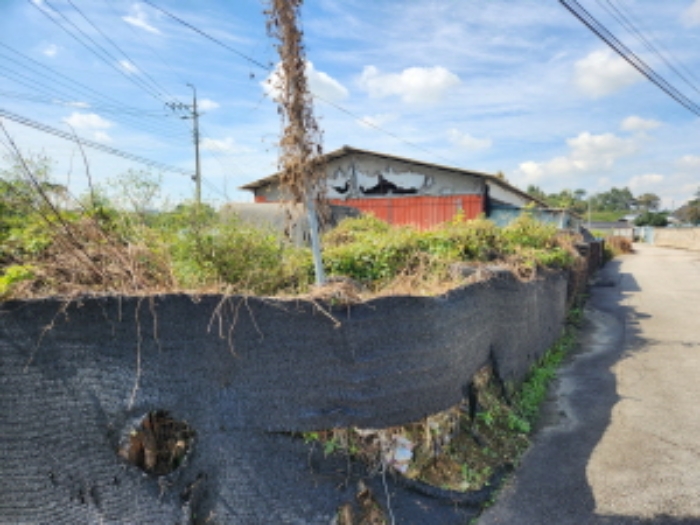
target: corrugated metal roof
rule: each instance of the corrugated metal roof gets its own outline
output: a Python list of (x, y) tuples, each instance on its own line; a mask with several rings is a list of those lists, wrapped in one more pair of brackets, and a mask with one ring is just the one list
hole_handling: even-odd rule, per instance
[[(346, 145), (339, 149), (332, 152), (328, 153), (323, 156), (327, 162), (335, 159), (354, 154), (362, 154), (374, 156), (380, 158), (402, 162), (450, 172), (475, 177), (496, 185), (519, 196), (546, 208), (547, 204), (539, 200), (493, 175), (485, 173), (432, 163), (373, 151), (355, 148)], [(278, 179), (280, 174), (276, 173), (269, 176), (247, 184), (239, 188), (253, 191), (273, 183)]]

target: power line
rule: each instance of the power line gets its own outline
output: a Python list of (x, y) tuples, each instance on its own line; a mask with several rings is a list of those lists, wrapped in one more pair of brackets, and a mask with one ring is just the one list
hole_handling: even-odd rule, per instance
[[(106, 50), (82, 30), (62, 13), (54, 8), (48, 0), (43, 0), (41, 5), (31, 0), (27, 0), (30, 4), (38, 10), (51, 21), (103, 62), (116, 71), (130, 82), (161, 102), (166, 102), (162, 95), (144, 82), (139, 77), (127, 73), (123, 69), (116, 65), (120, 61)], [(57, 19), (58, 18), (42, 7), (44, 4), (81, 34), (83, 38), (78, 36)], [(96, 47), (93, 47), (83, 39), (85, 39), (92, 43)]]
[(21, 58), (21, 63), (18, 59), (5, 55), (6, 59), (39, 74), (47, 72), (57, 78), (50, 81), (56, 84), (60, 84), (84, 93), (89, 97), (103, 100), (118, 107), (127, 112), (141, 111), (124, 104), (119, 101), (101, 93), (86, 85), (79, 82), (56, 70), (37, 61), (4, 43), (0, 41), (0, 47), (5, 49)]
[[(686, 65), (679, 61), (678, 64), (679, 68), (683, 70), (688, 77), (698, 82), (698, 78), (694, 72), (689, 69)], [(667, 47), (664, 44), (663, 40), (658, 40), (657, 43), (659, 47), (669, 55), (671, 54)], [(633, 12), (628, 13), (628, 17), (634, 20), (635, 16)], [(641, 23), (636, 18), (638, 27)]]
[(658, 57), (680, 78), (692, 89), (696, 92), (700, 94), (700, 89), (659, 50), (650, 39), (646, 37), (642, 31), (637, 26), (624, 12), (621, 6), (617, 6), (610, 0), (605, 0), (605, 4), (602, 0), (597, 0), (600, 5), (609, 13), (629, 32), (636, 36), (639, 41), (643, 44), (646, 49)]
[(137, 162), (162, 171), (192, 176), (192, 172), (184, 169), (169, 165), (137, 155), (122, 151), (91, 140), (85, 139), (61, 130), (38, 122), (0, 108), (0, 116), (17, 123), (34, 129), (42, 132), (47, 133), (72, 142), (78, 142), (82, 145), (105, 152), (112, 155)]
[[(0, 74), (9, 78), (14, 82), (36, 91), (41, 92), (50, 97), (62, 98), (68, 100), (72, 97), (74, 92), (78, 92), (80, 97), (85, 97), (89, 100), (94, 99), (113, 107), (115, 112), (121, 112), (126, 122), (131, 122), (131, 127), (147, 129), (162, 134), (171, 134), (173, 130), (160, 127), (154, 122), (145, 125), (141, 124), (133, 124), (143, 116), (144, 110), (128, 106), (108, 96), (104, 95), (85, 85), (78, 82), (55, 70), (36, 61), (0, 41), (0, 47), (7, 52), (3, 52), (0, 48), (0, 58), (20, 67), (33, 76), (23, 75), (12, 67), (6, 64), (4, 68), (0, 70)], [(43, 80), (50, 82), (51, 86), (47, 86)], [(10, 73), (16, 76), (11, 78)], [(8, 54), (8, 50), (12, 55)]]
[(147, 4), (184, 26), (197, 33), (201, 36), (217, 44), (242, 58), (267, 71), (271, 71), (272, 67), (261, 62), (241, 52), (193, 25), (180, 18), (163, 8), (157, 6), (149, 0), (142, 0)]
[(677, 89), (656, 72), (616, 37), (602, 24), (596, 19), (575, 0), (558, 0), (568, 10), (622, 58), (668, 95), (697, 116), (700, 116), (700, 107)]
[[(136, 63), (122, 48), (96, 25), (74, 4), (72, 0), (67, 0), (70, 5), (78, 12), (80, 16), (104, 38), (120, 53), (126, 58), (128, 62), (135, 65)], [(149, 80), (154, 87), (167, 95), (170, 100), (176, 98), (167, 93), (167, 90), (160, 86), (156, 80), (145, 70), (139, 67), (139, 71), (143, 74), (145, 78)]]
[[(78, 109), (95, 109), (107, 113), (112, 113), (120, 115), (126, 113), (122, 109), (111, 106), (105, 106), (97, 104), (84, 104), (79, 103), (74, 99), (69, 99), (52, 96), (43, 96), (26, 93), (22, 93), (10, 91), (0, 90), (0, 96), (2, 96), (35, 102), (66, 107), (70, 107)], [(172, 115), (164, 112), (151, 112), (144, 109), (134, 116), (146, 118), (172, 118)]]
[[(172, 19), (203, 37), (226, 49), (269, 73), (273, 72), (274, 68), (270, 65), (267, 65), (252, 57), (238, 50), (216, 38), (163, 8), (156, 5), (150, 0), (143, 0), (143, 2), (149, 5)], [(455, 163), (451, 160), (446, 158), (430, 150), (411, 141), (405, 139), (385, 129), (357, 114), (335, 103), (316, 94), (311, 93), (312, 97), (321, 101), (341, 112), (351, 117), (355, 120), (415, 149), (422, 151), (433, 157), (441, 159), (451, 164)]]

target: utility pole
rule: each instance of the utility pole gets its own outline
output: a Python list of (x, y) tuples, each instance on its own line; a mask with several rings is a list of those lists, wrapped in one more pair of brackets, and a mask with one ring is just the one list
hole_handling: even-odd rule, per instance
[(197, 93), (194, 85), (188, 83), (187, 85), (193, 89), (193, 101), (192, 105), (181, 103), (175, 103), (173, 102), (165, 104), (172, 110), (188, 111), (189, 115), (180, 117), (183, 119), (191, 119), (193, 123), (193, 140), (195, 148), (195, 174), (193, 177), (195, 184), (195, 208), (198, 217), (201, 210), (201, 178), (200, 153), (199, 146), (200, 142), (199, 125), (198, 119), (200, 115), (198, 111), (197, 100)]

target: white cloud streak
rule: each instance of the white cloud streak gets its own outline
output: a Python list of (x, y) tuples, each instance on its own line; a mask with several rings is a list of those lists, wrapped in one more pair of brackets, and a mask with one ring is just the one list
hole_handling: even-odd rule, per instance
[(664, 182), (664, 176), (659, 174), (646, 174), (644, 175), (634, 176), (629, 180), (628, 185), (634, 194), (638, 194), (652, 192), (661, 184)]
[(375, 115), (367, 116), (362, 117), (362, 120), (358, 120), (358, 122), (361, 126), (365, 128), (382, 127), (386, 125), (399, 119), (401, 117), (397, 114), (393, 113), (383, 113)]
[(681, 18), (682, 22), (687, 26), (696, 26), (700, 25), (700, 0), (695, 0), (684, 12)]
[(576, 62), (574, 68), (574, 82), (582, 93), (591, 98), (601, 98), (619, 91), (632, 84), (640, 81), (644, 78), (627, 62), (609, 49), (605, 49), (592, 52), (584, 58)]
[(400, 73), (381, 73), (377, 67), (371, 65), (364, 68), (359, 80), (359, 86), (373, 98), (382, 98), (390, 96), (399, 96), (403, 102), (410, 104), (430, 104), (439, 102), (453, 88), (462, 83), (458, 76), (442, 66), (436, 66), (428, 68), (422, 67), (413, 67), (405, 69)]
[(210, 111), (216, 109), (220, 107), (220, 104), (212, 100), (208, 99), (204, 98), (206, 99), (201, 99), (198, 103), (199, 110), (200, 109), (204, 111)]
[(635, 153), (636, 147), (634, 140), (621, 138), (611, 133), (593, 135), (587, 132), (583, 132), (576, 137), (566, 140), (570, 150), (567, 155), (554, 158), (548, 161), (542, 162), (528, 161), (520, 164), (518, 172), (523, 176), (525, 184), (538, 184), (573, 175), (587, 174), (610, 169), (619, 158)]
[[(306, 66), (306, 73), (308, 81), (308, 86), (311, 93), (324, 99), (333, 102), (338, 102), (348, 97), (349, 93), (346, 87), (326, 73), (316, 70), (312, 62), (307, 61)], [(278, 64), (272, 74), (264, 81), (261, 84), (266, 94), (273, 99), (277, 99), (280, 92), (279, 87), (281, 83), (281, 76), (280, 64)]]
[(636, 116), (629, 116), (623, 120), (620, 127), (623, 131), (638, 132), (651, 130), (660, 127), (661, 123), (655, 120), (649, 119), (644, 119), (640, 117)]
[(66, 117), (62, 120), (67, 123), (75, 129), (86, 130), (97, 130), (108, 129), (113, 126), (112, 122), (105, 119), (94, 113), (85, 113), (73, 112), (70, 117)]
[(237, 143), (233, 137), (226, 137), (222, 139), (214, 139), (210, 137), (204, 137), (199, 144), (203, 151), (217, 151), (220, 153), (247, 153), (251, 150)]
[(139, 73), (139, 72), (138, 68), (129, 61), (124, 59), (119, 61), (119, 66), (122, 70), (128, 74), (134, 75)]
[(463, 133), (454, 128), (449, 130), (448, 131), (448, 138), (452, 144), (459, 148), (471, 151), (477, 151), (487, 149), (492, 146), (492, 139), (479, 139), (467, 133)]
[(52, 58), (56, 56), (59, 50), (58, 46), (54, 44), (50, 44), (43, 49), (42, 52), (46, 57)]
[(161, 34), (161, 31), (149, 23), (147, 14), (143, 9), (140, 4), (136, 3), (131, 6), (129, 15), (122, 17), (125, 22), (133, 26), (144, 30), (154, 34)]
[(700, 169), (700, 156), (689, 155), (685, 155), (678, 160), (677, 164), (680, 169), (690, 169), (688, 170)]
[(102, 131), (96, 131), (93, 136), (95, 140), (99, 142), (108, 143), (112, 142), (112, 138), (106, 133)]

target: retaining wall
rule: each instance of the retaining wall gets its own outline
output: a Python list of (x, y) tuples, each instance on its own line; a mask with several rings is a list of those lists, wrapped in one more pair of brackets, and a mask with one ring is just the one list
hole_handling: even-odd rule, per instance
[(700, 228), (654, 228), (653, 233), (653, 242), (655, 246), (695, 250), (700, 250)]
[[(439, 298), (389, 297), (354, 306), (325, 307), (311, 302), (216, 296), (96, 297), (74, 300), (67, 306), (58, 299), (7, 302), (0, 305), (0, 524), (188, 524), (192, 523), (233, 524), (297, 523), (329, 525), (341, 501), (352, 499), (353, 489), (334, 472), (321, 473), (310, 464), (309, 446), (291, 437), (288, 432), (348, 426), (380, 428), (414, 421), (457, 404), (475, 372), (490, 361), (504, 380), (517, 382), (562, 332), (568, 281), (564, 273), (549, 273), (524, 284), (505, 272), (488, 281), (461, 288)], [(189, 422), (197, 433), (192, 452), (183, 466), (165, 478), (150, 477), (117, 456), (117, 449), (136, 419), (159, 408)], [(465, 515), (451, 502), (425, 501), (401, 488), (400, 480), (389, 479), (397, 523), (463, 523)]]

